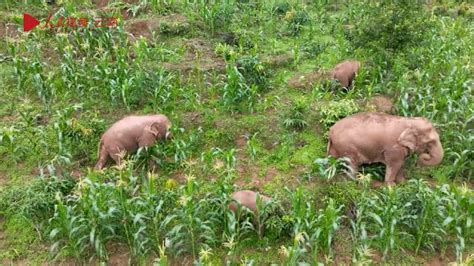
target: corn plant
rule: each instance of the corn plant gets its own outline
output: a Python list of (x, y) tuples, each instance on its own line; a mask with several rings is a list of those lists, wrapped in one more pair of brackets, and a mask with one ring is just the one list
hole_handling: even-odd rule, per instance
[(223, 163), (224, 168), (225, 166), (225, 172), (227, 175), (231, 175), (235, 172), (235, 168), (237, 161), (236, 154), (236, 150), (234, 149), (227, 150), (223, 150), (215, 146), (212, 150), (212, 154), (213, 156), (219, 158)]
[(245, 80), (246, 84), (251, 86), (255, 85), (259, 91), (263, 91), (267, 90), (268, 82), (268, 77), (267, 79), (268, 74), (263, 64), (262, 64), (257, 56), (243, 56), (238, 58), (236, 62), (237, 70), (241, 73)]
[(295, 231), (297, 232), (294, 233), (293, 241), (292, 245), (288, 247), (282, 246), (280, 247), (279, 252), (282, 258), (283, 265), (296, 265), (303, 260), (304, 255), (306, 254), (306, 250), (304, 247), (304, 233)]
[(354, 248), (352, 256), (352, 262), (361, 262), (366, 260), (367, 251), (370, 249), (371, 242), (367, 232), (367, 223), (363, 216), (367, 211), (364, 205), (357, 207), (354, 219), (350, 220), (351, 231), (351, 235), (352, 243)]
[(235, 1), (223, 2), (218, 2), (208, 3), (205, 1), (200, 0), (195, 3), (197, 10), (198, 14), (202, 20), (206, 23), (210, 30), (211, 34), (214, 34), (217, 29), (221, 29), (226, 27), (229, 23), (231, 21), (235, 6)]
[(51, 247), (51, 251), (56, 254), (60, 254), (62, 250), (66, 250), (79, 260), (81, 260), (83, 255), (90, 246), (87, 232), (87, 222), (85, 216), (77, 213), (78, 206), (68, 206), (63, 203), (61, 197), (58, 195), (58, 201), (56, 206), (54, 215), (49, 221), (51, 225), (52, 229), (49, 235), (50, 239), (54, 241)]
[(0, 151), (7, 156), (11, 158), (16, 162), (20, 160), (26, 152), (28, 150), (20, 143), (19, 136), (20, 130), (13, 126), (1, 128), (0, 133), (0, 147)]
[[(263, 239), (264, 229), (272, 229), (277, 231), (277, 232), (282, 230), (282, 224), (279, 224), (277, 219), (271, 219), (276, 216), (281, 215), (282, 211), (281, 207), (280, 207), (278, 202), (274, 199), (268, 201), (264, 201), (262, 197), (258, 193), (256, 200), (256, 214), (254, 218), (254, 223), (256, 226), (256, 231), (259, 239)], [(274, 222), (270, 224), (269, 221)], [(273, 223), (277, 221), (277, 224)]]
[(355, 173), (353, 173), (353, 169), (350, 166), (350, 159), (346, 157), (336, 158), (330, 156), (325, 158), (317, 158), (314, 162), (312, 166), (311, 173), (317, 174), (323, 178), (327, 180), (333, 179), (336, 175), (338, 171), (341, 171), (351, 178), (354, 178)]
[(222, 105), (226, 110), (231, 111), (235, 110), (240, 111), (247, 110), (251, 112), (253, 111), (255, 102), (258, 96), (258, 87), (255, 85), (248, 85), (246, 82), (244, 77), (239, 71), (236, 67), (229, 64), (227, 67), (227, 82), (223, 85), (222, 90)]
[(438, 190), (432, 190), (426, 183), (426, 181), (414, 179), (416, 180), (410, 180), (409, 189), (413, 187), (414, 196), (411, 200), (411, 207), (407, 210), (413, 217), (412, 223), (410, 226), (413, 232), (409, 233), (415, 237), (415, 254), (423, 247), (427, 247), (434, 251), (438, 243), (442, 242), (446, 233), (442, 224), (446, 214), (446, 210), (441, 196)]
[(246, 143), (247, 150), (252, 160), (255, 160), (257, 156), (258, 150), (258, 141), (256, 137), (258, 133), (254, 133), (247, 141), (247, 145)]
[(389, 252), (399, 247), (402, 242), (412, 240), (412, 237), (401, 228), (404, 226), (408, 226), (415, 217), (407, 211), (412, 207), (412, 203), (401, 200), (399, 192), (397, 189), (387, 188), (371, 197), (366, 198), (362, 204), (362, 207), (365, 212), (361, 214), (367, 225), (367, 230), (372, 236), (373, 240), (379, 244), (383, 252), (383, 257), (385, 258)]
[(316, 251), (320, 247), (328, 253), (332, 252), (331, 246), (336, 232), (339, 228), (343, 217), (341, 214), (341, 210), (344, 206), (343, 205), (337, 206), (335, 205), (335, 201), (331, 198), (325, 209), (321, 210), (319, 214), (316, 219), (316, 231), (314, 231), (310, 237), (310, 242), (318, 242), (317, 246), (312, 249)]
[(303, 30), (303, 26), (304, 26), (311, 23), (309, 15), (305, 10), (294, 10), (294, 9), (287, 12), (286, 11), (285, 19), (287, 22), (287, 31), (289, 35), (294, 36), (298, 35)]
[(193, 257), (194, 261), (196, 259), (201, 246), (207, 243), (211, 243), (216, 239), (213, 231), (210, 226), (210, 221), (202, 216), (206, 213), (207, 203), (206, 199), (198, 199), (196, 196), (198, 184), (193, 176), (188, 176), (187, 183), (181, 187), (182, 194), (179, 200), (181, 206), (171, 217), (174, 225), (169, 232), (168, 236), (171, 242), (172, 247), (176, 250), (177, 255), (181, 254), (184, 252), (189, 251)]
[(466, 247), (466, 241), (472, 241), (473, 231), (473, 218), (472, 214), (474, 209), (473, 191), (464, 186), (461, 189), (451, 188), (447, 185), (444, 185), (440, 188), (446, 210), (445, 218), (442, 225), (445, 226), (445, 230), (451, 235), (456, 235), (455, 250), (457, 259), (462, 261), (462, 254)]
[(236, 214), (228, 209), (225, 213), (224, 226), (222, 238), (223, 246), (228, 250), (227, 255), (233, 255), (236, 253), (236, 249), (243, 238), (249, 234), (254, 228), (254, 227), (250, 221), (250, 218), (252, 215), (251, 211), (239, 205), (238, 206)]

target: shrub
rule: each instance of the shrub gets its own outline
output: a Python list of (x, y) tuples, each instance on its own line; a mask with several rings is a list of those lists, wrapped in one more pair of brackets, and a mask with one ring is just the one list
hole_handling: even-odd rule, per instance
[(424, 38), (429, 26), (426, 14), (423, 9), (423, 5), (410, 1), (405, 0), (401, 1), (385, 1), (369, 4), (365, 3), (363, 8), (359, 7), (361, 11), (359, 16), (354, 17), (353, 26), (349, 31), (347, 37), (356, 48), (362, 47), (377, 50), (381, 50), (385, 49), (396, 52), (413, 45), (419, 45)]
[(308, 114), (308, 108), (304, 102), (302, 101), (296, 101), (291, 107), (287, 113), (284, 117), (285, 117), (283, 124), (286, 128), (291, 129), (300, 130), (308, 126), (308, 124), (305, 120)]
[(327, 128), (331, 126), (339, 120), (345, 117), (358, 112), (360, 108), (354, 100), (350, 99), (343, 99), (336, 102), (329, 102), (325, 104), (321, 104), (318, 108), (320, 115), (320, 122)]
[(236, 65), (238, 70), (242, 75), (245, 79), (246, 83), (250, 86), (254, 85), (258, 87), (259, 91), (263, 91), (267, 89), (268, 81), (268, 74), (264, 66), (260, 61), (257, 56), (243, 56), (237, 60)]
[(293, 8), (293, 10), (286, 12), (285, 19), (287, 23), (287, 30), (288, 34), (292, 36), (296, 36), (302, 31), (303, 27), (304, 26), (310, 23), (310, 17), (308, 13), (304, 10), (294, 10)]

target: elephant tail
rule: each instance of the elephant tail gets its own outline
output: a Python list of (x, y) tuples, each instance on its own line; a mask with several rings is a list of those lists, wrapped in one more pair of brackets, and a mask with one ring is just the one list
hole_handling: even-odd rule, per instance
[(337, 154), (337, 153), (332, 146), (333, 143), (332, 142), (330, 137), (328, 140), (327, 151), (327, 152), (326, 156), (330, 156), (330, 155), (334, 157), (338, 157)]
[(102, 139), (99, 141), (97, 155), (98, 160), (96, 164), (95, 169), (100, 170), (104, 167), (106, 162), (107, 162), (108, 154), (104, 151), (103, 150), (103, 141)]
[(331, 139), (328, 140), (327, 151), (326, 156), (329, 156), (330, 152), (331, 144)]
[(102, 138), (101, 138), (98, 145), (97, 152), (97, 156), (99, 159), (100, 155), (100, 152), (102, 148), (103, 144)]

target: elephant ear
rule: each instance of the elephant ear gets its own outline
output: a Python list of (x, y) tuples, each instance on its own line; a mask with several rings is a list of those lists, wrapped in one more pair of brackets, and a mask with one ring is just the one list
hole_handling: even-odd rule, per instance
[(417, 132), (413, 129), (411, 128), (407, 128), (401, 133), (398, 139), (399, 144), (405, 147), (407, 147), (412, 153), (415, 149), (416, 145), (416, 136)]
[(163, 130), (161, 129), (162, 127), (160, 123), (156, 122), (154, 122), (154, 123), (147, 127), (147, 131), (154, 135), (157, 139), (158, 138), (163, 134), (161, 134)]

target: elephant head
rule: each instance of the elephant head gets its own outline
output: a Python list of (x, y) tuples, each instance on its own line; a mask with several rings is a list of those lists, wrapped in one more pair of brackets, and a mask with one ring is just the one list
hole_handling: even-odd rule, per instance
[(444, 153), (439, 136), (432, 124), (427, 119), (421, 118), (415, 118), (410, 120), (409, 125), (401, 134), (398, 140), (401, 145), (418, 154), (419, 155), (418, 164), (421, 166), (434, 166), (440, 164), (443, 158)]
[(145, 143), (153, 143), (157, 140), (168, 140), (172, 138), (171, 127), (171, 123), (168, 121), (157, 121), (145, 127), (143, 134), (140, 139)]

